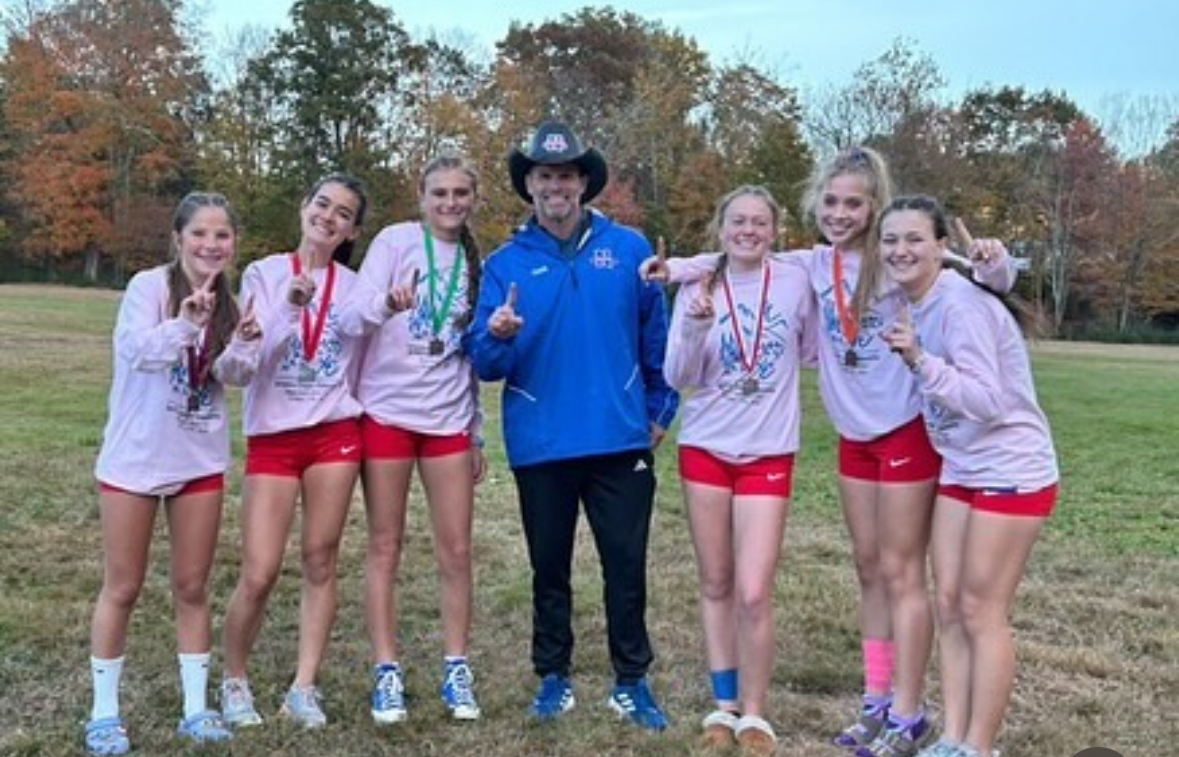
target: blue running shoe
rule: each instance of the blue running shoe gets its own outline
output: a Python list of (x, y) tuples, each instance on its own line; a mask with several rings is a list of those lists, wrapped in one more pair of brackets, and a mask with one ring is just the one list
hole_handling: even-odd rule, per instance
[(637, 725), (650, 730), (661, 731), (668, 726), (667, 718), (655, 699), (646, 678), (642, 678), (635, 685), (616, 685), (606, 703), (621, 717), (628, 718)]
[(575, 701), (572, 684), (569, 678), (555, 673), (549, 673), (542, 678), (540, 688), (531, 706), (532, 714), (541, 721), (549, 721), (554, 720), (574, 707)]
[(481, 713), (473, 692), (474, 676), (466, 660), (446, 663), (445, 675), (440, 691), (442, 699), (450, 711), (453, 719), (469, 721), (478, 719)]
[(399, 666), (395, 664), (382, 664), (374, 668), (374, 683), (371, 695), (371, 716), (376, 724), (391, 724), (404, 721), (408, 714), (405, 701), (405, 690), (403, 674)]

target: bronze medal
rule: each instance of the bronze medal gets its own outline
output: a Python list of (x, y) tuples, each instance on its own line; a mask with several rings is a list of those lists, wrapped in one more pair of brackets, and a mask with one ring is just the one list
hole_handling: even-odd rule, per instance
[(435, 338), (429, 341), (428, 350), (429, 354), (434, 356), (443, 355), (444, 347), (443, 341), (439, 338)]
[(190, 413), (194, 413), (198, 411), (200, 407), (200, 398), (198, 392), (190, 392), (187, 401), (187, 411)]
[(854, 349), (850, 348), (846, 351), (844, 358), (844, 365), (848, 367), (856, 367), (858, 364), (858, 357)]
[(759, 383), (757, 379), (751, 376), (745, 378), (742, 384), (742, 393), (746, 395), (752, 395), (759, 391)]

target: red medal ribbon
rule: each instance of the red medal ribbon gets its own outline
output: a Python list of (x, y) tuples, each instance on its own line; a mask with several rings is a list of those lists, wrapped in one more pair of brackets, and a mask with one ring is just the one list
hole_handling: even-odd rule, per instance
[[(313, 361), (319, 346), (327, 320), (335, 282), (335, 262), (330, 262), (327, 269), (325, 285), (314, 324), (308, 311), (310, 303), (302, 308), (302, 330), (303, 352), (304, 361), (309, 364)], [(292, 253), (292, 268), (295, 276), (299, 276), (302, 271), (302, 265), (298, 253)]]
[(838, 248), (833, 248), (833, 286), (837, 312), (841, 330), (849, 349), (854, 349), (859, 329), (859, 321), (854, 311), (847, 303), (844, 288), (841, 254)]
[(763, 263), (763, 282), (758, 304), (756, 324), (752, 354), (747, 361), (737, 310), (735, 309), (727, 271), (722, 282), (728, 308), (730, 312), (732, 329), (737, 343), (738, 353), (741, 364), (747, 374), (752, 374), (757, 364), (758, 354), (760, 350), (765, 306), (771, 276), (769, 266)]
[(192, 393), (198, 392), (207, 381), (210, 369), (210, 324), (206, 323), (198, 335), (198, 341), (196, 345), (190, 345), (186, 347), (189, 386)]

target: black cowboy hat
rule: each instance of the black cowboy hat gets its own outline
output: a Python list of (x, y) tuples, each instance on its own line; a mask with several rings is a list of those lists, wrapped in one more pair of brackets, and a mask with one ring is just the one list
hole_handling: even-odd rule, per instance
[(509, 173), (513, 187), (519, 196), (530, 204), (533, 200), (526, 187), (525, 177), (534, 165), (540, 164), (549, 165), (574, 164), (588, 179), (586, 188), (581, 197), (581, 203), (587, 203), (597, 196), (607, 183), (608, 171), (604, 156), (594, 148), (584, 148), (578, 138), (566, 124), (548, 119), (538, 127), (524, 150), (516, 146), (508, 156)]

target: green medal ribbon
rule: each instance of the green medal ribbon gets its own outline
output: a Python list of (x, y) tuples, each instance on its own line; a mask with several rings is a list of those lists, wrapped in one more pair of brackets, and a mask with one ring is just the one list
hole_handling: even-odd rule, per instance
[(439, 337), (443, 325), (452, 308), (457, 288), (460, 270), (463, 260), (462, 247), (459, 243), (457, 254), (454, 262), (441, 306), (437, 305), (437, 278), (433, 240), (429, 228), (423, 225), (423, 231), (428, 267), (427, 275), (429, 290), (429, 300), (431, 311), (432, 334), (435, 338)]

